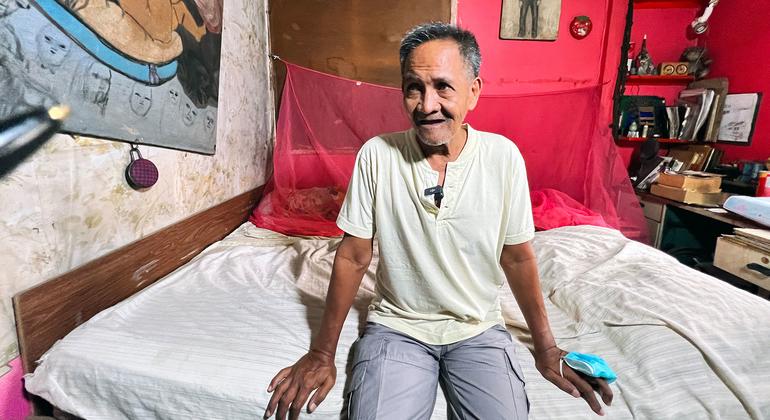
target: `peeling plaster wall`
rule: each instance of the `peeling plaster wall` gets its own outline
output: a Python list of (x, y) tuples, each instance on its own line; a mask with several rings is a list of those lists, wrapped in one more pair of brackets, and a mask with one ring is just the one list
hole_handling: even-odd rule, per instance
[(11, 299), (16, 293), (69, 270), (264, 183), (268, 153), (273, 141), (274, 113), (267, 52), (269, 47), (265, 0), (225, 0), (217, 149), (214, 157), (157, 148), (139, 147), (143, 156), (154, 161), (160, 172), (159, 182), (148, 191), (138, 192), (131, 189), (124, 180), (124, 169), (129, 160), (129, 144), (83, 137), (57, 135), (33, 156), (0, 181), (0, 361), (4, 364), (17, 355), (17, 349)]

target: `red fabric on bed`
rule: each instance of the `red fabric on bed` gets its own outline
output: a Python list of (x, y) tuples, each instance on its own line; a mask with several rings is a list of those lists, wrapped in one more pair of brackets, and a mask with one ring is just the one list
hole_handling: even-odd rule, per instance
[(592, 211), (567, 195), (559, 191), (551, 189), (546, 189), (531, 192), (532, 208), (535, 226), (537, 230), (546, 230), (564, 226), (591, 225), (603, 227), (610, 227), (601, 215)]
[[(411, 127), (402, 107), (400, 90), (353, 81), (317, 72), (287, 63), (287, 75), (281, 102), (273, 159), (274, 173), (266, 185), (264, 197), (249, 219), (256, 225), (288, 234), (333, 236), (341, 233), (335, 225), (335, 216), (351, 175), (356, 152), (366, 140), (380, 133), (403, 130)], [(634, 239), (646, 239), (646, 223), (611, 136), (597, 119), (601, 90), (600, 86), (553, 93), (511, 96), (482, 96), (476, 109), (466, 118), (475, 129), (502, 134), (515, 142), (525, 157), (531, 190), (535, 191), (549, 188), (560, 191), (601, 216), (607, 224)], [(563, 199), (564, 212), (575, 210), (573, 203)], [(548, 220), (550, 212), (543, 215), (544, 224), (555, 225)]]

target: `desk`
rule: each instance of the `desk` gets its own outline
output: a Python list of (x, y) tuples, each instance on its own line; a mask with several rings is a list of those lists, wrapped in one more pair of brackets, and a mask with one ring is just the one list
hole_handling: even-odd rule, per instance
[[(648, 192), (637, 191), (636, 193), (645, 212), (645, 218), (651, 219), (648, 215), (657, 212), (654, 210), (645, 210), (656, 205), (663, 207), (663, 211), (667, 207), (672, 207), (703, 216), (716, 222), (720, 222), (735, 227), (749, 228), (768, 229), (767, 227), (734, 213), (718, 213), (708, 210), (710, 208), (687, 204), (654, 195)], [(665, 219), (665, 215), (662, 215), (664, 220), (656, 220), (662, 223)]]
[(717, 240), (722, 234), (731, 234), (735, 227), (766, 229), (769, 228), (733, 213), (717, 213), (710, 211), (705, 207), (690, 205), (653, 195), (647, 192), (636, 192), (647, 221), (653, 246), (675, 257), (682, 263), (708, 273), (742, 288), (751, 289), (744, 280), (713, 267), (714, 256)]

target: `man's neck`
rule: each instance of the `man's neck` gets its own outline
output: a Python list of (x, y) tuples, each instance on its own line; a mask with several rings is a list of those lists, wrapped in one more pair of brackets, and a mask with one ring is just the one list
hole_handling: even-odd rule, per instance
[(452, 140), (447, 144), (436, 146), (427, 145), (418, 139), (417, 140), (420, 147), (423, 153), (431, 165), (434, 166), (434, 164), (442, 166), (449, 162), (453, 162), (458, 158), (467, 142), (468, 132), (464, 125), (462, 128)]

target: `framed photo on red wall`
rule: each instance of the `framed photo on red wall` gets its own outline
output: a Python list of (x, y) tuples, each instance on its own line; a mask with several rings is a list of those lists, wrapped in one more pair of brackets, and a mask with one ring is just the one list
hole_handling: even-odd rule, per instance
[(534, 40), (553, 41), (557, 39), (558, 33), (562, 0), (503, 0), (502, 7), (500, 34), (500, 39), (521, 40)]

